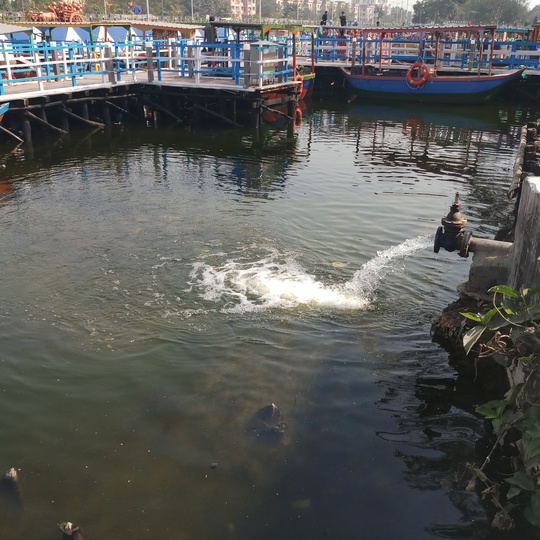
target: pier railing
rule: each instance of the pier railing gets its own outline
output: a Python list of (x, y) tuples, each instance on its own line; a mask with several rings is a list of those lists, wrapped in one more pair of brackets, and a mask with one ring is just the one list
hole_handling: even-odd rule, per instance
[[(74, 86), (96, 84), (96, 75), (100, 76), (103, 84), (137, 81), (160, 82), (166, 75), (192, 81), (197, 84), (225, 84), (248, 88), (261, 88), (268, 85), (289, 82), (294, 79), (292, 54), (293, 45), (290, 38), (279, 42), (264, 41), (254, 42), (204, 43), (187, 40), (169, 40), (139, 41), (124, 43), (106, 43), (56, 42), (22, 43), (0, 42), (0, 96), (11, 87), (25, 82), (31, 90), (43, 91), (44, 84), (62, 81)], [(307, 34), (294, 44), (297, 61), (308, 60), (316, 64), (325, 62), (349, 64), (365, 60), (367, 64), (413, 62), (421, 55), (427, 63), (434, 57), (436, 43), (427, 39), (423, 43), (401, 39), (362, 39), (349, 35), (316, 37)], [(540, 42), (486, 42), (481, 49), (479, 43), (469, 40), (440, 40), (438, 57), (440, 66), (462, 69), (471, 69), (487, 63), (493, 46), (493, 66), (505, 69), (524, 67), (538, 69), (540, 62)]]
[(92, 74), (92, 84), (96, 84), (96, 75), (101, 76), (101, 83), (113, 84), (130, 81), (151, 82), (163, 80), (165, 74), (171, 74), (175, 77), (188, 79), (197, 84), (217, 84), (222, 83), (249, 88), (262, 88), (269, 85), (293, 81), (294, 77), (288, 44), (268, 42), (236, 43), (196, 43), (186, 40), (157, 40), (143, 42), (115, 43), (41, 42), (33, 44), (0, 42), (0, 95), (4, 95), (10, 86), (34, 83), (33, 90), (43, 91), (45, 83), (67, 81), (74, 87), (88, 84)]

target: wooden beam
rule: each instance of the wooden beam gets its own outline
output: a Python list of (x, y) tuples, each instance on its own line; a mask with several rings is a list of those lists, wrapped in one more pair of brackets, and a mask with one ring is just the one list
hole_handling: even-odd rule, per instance
[(0, 125), (0, 131), (1, 131), (9, 135), (15, 139), (20, 142), (24, 142), (24, 140), (8, 129)]
[(67, 134), (68, 132), (55, 126), (51, 124), (45, 120), (29, 111), (25, 111), (25, 115), (40, 124), (43, 125), (53, 132), (60, 134)]
[(161, 111), (169, 116), (175, 120), (179, 123), (183, 123), (182, 119), (177, 116), (167, 109), (158, 104), (153, 102), (149, 99), (143, 96), (142, 100), (149, 105)]
[(238, 128), (242, 128), (245, 127), (237, 122), (236, 122), (223, 115), (212, 110), (202, 106), (194, 103), (193, 107), (199, 110), (203, 111), (212, 116), (214, 116), (233, 126)]
[(84, 118), (74, 113), (66, 108), (62, 109), (66, 115), (79, 121), (87, 125), (94, 127), (98, 127), (102, 128), (106, 127), (105, 124), (87, 119)]
[(121, 111), (122, 112), (127, 114), (137, 119), (138, 120), (140, 120), (141, 119), (128, 110), (125, 109), (119, 106), (114, 103), (107, 100), (105, 103), (110, 106)]

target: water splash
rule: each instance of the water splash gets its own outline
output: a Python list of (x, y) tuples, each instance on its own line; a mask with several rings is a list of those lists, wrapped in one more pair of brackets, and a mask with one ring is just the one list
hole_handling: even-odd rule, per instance
[(297, 261), (295, 253), (281, 254), (275, 250), (271, 250), (268, 256), (256, 261), (240, 259), (229, 260), (223, 265), (213, 266), (204, 262), (194, 263), (190, 276), (192, 286), (199, 289), (201, 297), (206, 301), (223, 304), (221, 311), (229, 313), (238, 313), (260, 311), (276, 308), (285, 309), (301, 306), (351, 310), (366, 309), (373, 300), (374, 294), (384, 277), (395, 270), (399, 261), (433, 244), (433, 236), (421, 236), (404, 242), (380, 252), (355, 273), (351, 280), (342, 284), (326, 284), (307, 272)]
[(433, 235), (426, 235), (412, 239), (408, 239), (399, 245), (393, 246), (383, 251), (379, 251), (376, 256), (366, 263), (356, 272), (351, 280), (345, 284), (346, 288), (354, 293), (362, 294), (371, 297), (378, 287), (383, 278), (396, 269), (396, 262), (404, 258), (412, 255), (418, 251), (433, 245), (434, 239)]

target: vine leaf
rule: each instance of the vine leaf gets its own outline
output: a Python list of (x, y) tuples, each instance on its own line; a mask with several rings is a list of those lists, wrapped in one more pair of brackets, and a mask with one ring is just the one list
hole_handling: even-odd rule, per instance
[(489, 288), (487, 292), (499, 293), (511, 298), (519, 298), (520, 296), (518, 292), (512, 288), (508, 286), (502, 285), (499, 285)]
[(463, 337), (463, 346), (466, 354), (469, 354), (472, 348), (477, 342), (487, 327), (483, 326), (475, 326), (466, 332)]
[(525, 508), (524, 513), (525, 518), (531, 523), (537, 527), (540, 527), (540, 493), (534, 493), (531, 498), (530, 504)]
[(519, 471), (510, 477), (506, 479), (506, 482), (510, 484), (518, 487), (527, 491), (533, 491), (535, 487), (535, 482), (533, 478), (529, 476), (523, 471)]

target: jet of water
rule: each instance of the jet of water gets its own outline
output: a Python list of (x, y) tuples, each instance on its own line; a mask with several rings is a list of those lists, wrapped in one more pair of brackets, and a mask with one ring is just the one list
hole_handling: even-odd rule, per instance
[(357, 271), (349, 282), (341, 284), (325, 284), (302, 268), (293, 255), (283, 255), (273, 250), (268, 256), (256, 261), (247, 261), (243, 259), (233, 259), (220, 266), (215, 266), (202, 262), (195, 263), (190, 276), (195, 286), (199, 288), (201, 297), (206, 301), (222, 304), (221, 310), (230, 313), (261, 311), (275, 308), (282, 309), (294, 308), (300, 306), (329, 308), (345, 310), (366, 309), (373, 300), (374, 294), (384, 277), (396, 269), (398, 261), (433, 244), (433, 236), (423, 236), (407, 240), (400, 244), (380, 252)]

